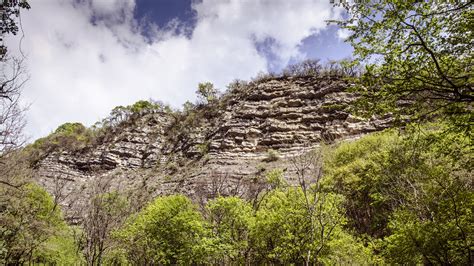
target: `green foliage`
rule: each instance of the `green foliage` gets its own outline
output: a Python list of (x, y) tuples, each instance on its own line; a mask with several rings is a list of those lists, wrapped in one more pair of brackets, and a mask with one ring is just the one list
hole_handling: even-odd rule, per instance
[(354, 48), (355, 61), (351, 64), (365, 63), (365, 72), (361, 79), (353, 80), (358, 84), (354, 88), (360, 96), (357, 111), (366, 115), (391, 113), (401, 120), (426, 120), (436, 116), (443, 116), (450, 120), (452, 128), (471, 133), (473, 115), (472, 104), (474, 99), (473, 88), (473, 70), (472, 66), (474, 45), (473, 40), (474, 16), (473, 3), (469, 1), (400, 1), (384, 0), (382, 1), (342, 1), (342, 5), (347, 9), (348, 15), (345, 20), (337, 21), (338, 25), (347, 30), (351, 34), (347, 40)]
[(325, 166), (327, 178), (335, 184), (335, 189), (346, 196), (348, 199), (345, 204), (348, 213), (351, 218), (349, 223), (361, 233), (367, 233), (374, 236), (382, 234), (389, 215), (386, 211), (390, 208), (385, 197), (389, 196), (381, 193), (378, 186), (389, 185), (380, 180), (382, 175), (387, 169), (387, 162), (390, 158), (389, 150), (395, 146), (398, 137), (394, 131), (388, 131), (384, 133), (376, 133), (365, 137), (357, 141), (344, 143), (339, 146), (333, 151), (329, 150), (325, 157), (326, 159)]
[(171, 107), (159, 101), (155, 101), (151, 100), (148, 101), (144, 100), (140, 100), (131, 105), (125, 106), (118, 106), (113, 109), (108, 117), (104, 119), (96, 125), (96, 128), (112, 128), (124, 123), (128, 122), (132, 122), (138, 117), (148, 113), (159, 112), (163, 112), (172, 113)]
[(110, 250), (104, 255), (103, 265), (131, 265), (127, 258), (127, 252), (125, 249), (121, 248), (114, 248)]
[(198, 97), (201, 102), (205, 104), (210, 103), (216, 100), (217, 100), (218, 95), (218, 91), (214, 87), (214, 85), (210, 82), (206, 82), (202, 83), (198, 83), (198, 89), (196, 92)]
[(343, 228), (344, 222), (341, 205), (342, 197), (331, 192), (309, 200), (318, 202), (316, 211), (309, 214), (302, 190), (298, 188), (286, 188), (282, 190), (273, 190), (263, 198), (256, 210), (250, 203), (237, 197), (219, 197), (207, 203), (204, 210), (205, 220), (188, 198), (180, 195), (160, 197), (135, 216), (121, 229), (114, 234), (120, 243), (114, 252), (106, 255), (106, 261), (126, 261), (133, 264), (173, 263), (182, 264), (201, 263), (220, 264), (273, 263), (282, 264), (311, 262), (312, 263), (323, 262), (329, 264), (348, 262), (364, 263), (373, 260), (372, 247), (366, 247)]
[(209, 152), (210, 146), (210, 142), (208, 141), (205, 142), (197, 145), (197, 147), (196, 147), (199, 152), (202, 156), (207, 154)]
[(85, 126), (80, 123), (67, 123), (60, 125), (55, 131), (54, 133), (57, 134), (71, 135), (81, 133), (85, 131), (87, 131), (86, 130)]
[(116, 217), (122, 215), (124, 211), (128, 208), (129, 203), (127, 199), (117, 191), (105, 193), (96, 196), (93, 200), (94, 205), (98, 207), (102, 213), (106, 216)]
[(375, 134), (363, 138), (357, 142), (341, 144), (329, 157), (326, 163), (328, 176), (333, 180), (334, 189), (346, 196), (346, 207), (350, 225), (360, 233), (364, 233), (383, 240), (378, 246), (388, 261), (399, 263), (472, 264), (472, 254), (474, 222), (473, 216), (474, 198), (472, 179), (472, 150), (470, 146), (471, 140), (462, 133), (449, 132), (445, 124), (431, 124), (420, 128), (407, 127), (404, 134), (400, 135), (393, 131)]
[(117, 237), (124, 243), (124, 247), (128, 250), (127, 259), (134, 264), (189, 264), (203, 261), (205, 252), (204, 245), (206, 241), (205, 237), (208, 233), (202, 216), (188, 198), (180, 195), (172, 195), (174, 196), (159, 197), (137, 215), (131, 218), (125, 227), (117, 233)]
[(35, 251), (33, 256), (36, 257), (35, 262), (36, 264), (55, 265), (76, 265), (85, 263), (84, 259), (79, 252), (77, 244), (74, 238), (74, 233), (72, 229), (68, 228), (60, 231), (55, 235), (51, 237), (44, 243)]
[(149, 101), (141, 100), (136, 102), (128, 108), (134, 113), (138, 113), (144, 110), (148, 110), (153, 109), (157, 106)]
[(283, 170), (281, 169), (273, 169), (266, 174), (267, 183), (270, 184), (271, 188), (283, 188), (287, 186), (288, 185), (283, 175)]
[(82, 233), (81, 244), (84, 248), (83, 252), (88, 265), (100, 265), (104, 257), (111, 259), (118, 259), (118, 254), (107, 254), (107, 250), (111, 249), (114, 246), (111, 240), (111, 232), (122, 225), (129, 213), (130, 204), (125, 196), (116, 191), (113, 191), (93, 196), (88, 206), (86, 217), (82, 222), (83, 233)]
[(211, 201), (206, 205), (206, 209), (209, 223), (213, 234), (214, 250), (212, 257), (214, 264), (228, 264), (230, 263), (245, 264), (249, 248), (249, 238), (250, 230), (254, 222), (253, 210), (251, 205), (240, 198), (234, 197), (220, 197)]
[(25, 150), (28, 154), (29, 159), (32, 164), (34, 164), (52, 152), (57, 151), (75, 151), (83, 149), (92, 144), (96, 140), (97, 136), (96, 132), (87, 128), (80, 123), (66, 123), (61, 125), (52, 133), (46, 137), (38, 139), (32, 144), (27, 146)]
[(278, 151), (272, 149), (268, 149), (266, 155), (266, 156), (263, 161), (268, 162), (273, 162), (279, 160), (280, 156), (278, 152)]
[(346, 109), (348, 107), (347, 104), (325, 104), (327, 105), (322, 105), (321, 108), (325, 110), (332, 111), (342, 111)]
[(1, 1), (0, 6), (2, 11), (2, 15), (0, 19), (0, 33), (1, 31), (0, 40), (0, 60), (3, 60), (7, 52), (7, 48), (4, 44), (4, 35), (11, 34), (15, 35), (19, 32), (18, 22), (18, 18), (22, 9), (30, 9), (31, 7), (27, 0), (23, 0), (19, 1)]
[(74, 240), (72, 236), (72, 232), (64, 222), (59, 208), (54, 202), (47, 192), (35, 184), (29, 183), (17, 189), (0, 187), (2, 197), (0, 221), (1, 236), (0, 241), (0, 261), (4, 264), (43, 263), (46, 264), (67, 264), (74, 261), (80, 261), (80, 256), (76, 253)]
[(272, 192), (264, 198), (260, 208), (256, 214), (256, 223), (252, 233), (252, 240), (256, 256), (260, 261), (267, 261), (275, 263), (287, 264), (291, 262), (303, 262), (306, 254), (305, 250), (308, 250), (312, 244), (310, 240), (309, 229), (309, 224), (306, 215), (306, 211), (303, 207), (303, 197), (299, 190), (291, 189), (285, 192), (277, 190)]
[(192, 102), (188, 101), (186, 101), (183, 105), (183, 111), (184, 113), (188, 113), (192, 112), (195, 107), (195, 106)]
[[(320, 194), (316, 197), (312, 197), (308, 200), (319, 202), (315, 205), (318, 210), (314, 212), (308, 210), (303, 192), (300, 188), (290, 188), (283, 190), (273, 190), (265, 197), (256, 213), (255, 225), (252, 229), (251, 237), (257, 263), (262, 262), (278, 264), (288, 264), (292, 263), (301, 264), (308, 262), (315, 264), (322, 262), (329, 264), (340, 262), (366, 263), (372, 255), (370, 249), (367, 249), (343, 229), (344, 221), (341, 211), (342, 196), (332, 193)], [(352, 247), (348, 249), (341, 248), (345, 245)], [(353, 258), (353, 253), (359, 254)]]
[(113, 128), (125, 122), (129, 122), (138, 117), (144, 114), (157, 111), (164, 112), (170, 112), (170, 107), (162, 103), (155, 101), (147, 101), (141, 100), (129, 106), (118, 106), (113, 109), (108, 117), (94, 125), (93, 127), (87, 128), (80, 123), (71, 123), (69, 122), (59, 126), (55, 131), (46, 137), (37, 140), (25, 149), (30, 153), (30, 160), (33, 164), (40, 160), (52, 152), (57, 151), (76, 151), (81, 150), (87, 147), (100, 142), (109, 133), (113, 132)]

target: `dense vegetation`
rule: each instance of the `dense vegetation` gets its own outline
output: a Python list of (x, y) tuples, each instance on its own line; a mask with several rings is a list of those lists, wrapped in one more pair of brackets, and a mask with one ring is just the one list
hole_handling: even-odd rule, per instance
[[(210, 82), (198, 84), (198, 102), (185, 104), (183, 111), (173, 110), (160, 102), (140, 101), (132, 105), (115, 107), (109, 117), (89, 129), (79, 123), (66, 123), (47, 136), (21, 149), (22, 111), (15, 107), (22, 81), (3, 78), (0, 92), (2, 117), (8, 117), (0, 123), (0, 265), (36, 264), (51, 265), (86, 264), (90, 265), (241, 264), (347, 264), (474, 265), (474, 189), (472, 139), (472, 54), (472, 30), (474, 20), (472, 2), (406, 1), (350, 1), (341, 2), (348, 12), (345, 20), (335, 22), (350, 32), (349, 41), (355, 49), (355, 60), (340, 63), (330, 62), (324, 67), (316, 61), (309, 60), (286, 68), (279, 74), (264, 74), (250, 83), (291, 76), (347, 79), (354, 85), (352, 89), (359, 97), (352, 111), (367, 116), (389, 114), (400, 122), (395, 128), (365, 136), (355, 141), (329, 144), (299, 157), (281, 159), (277, 151), (269, 150), (266, 161), (291, 160), (297, 180), (290, 184), (283, 176), (283, 169), (267, 169), (264, 188), (252, 199), (218, 196), (206, 202), (198, 203), (183, 195), (159, 196), (142, 206), (137, 206), (137, 200), (118, 191), (101, 190), (90, 198), (81, 225), (70, 225), (64, 219), (58, 200), (33, 182), (34, 165), (53, 152), (76, 152), (107, 141), (124, 125), (132, 125), (145, 115), (157, 112), (166, 112), (174, 118), (167, 135), (169, 143), (185, 145), (197, 126), (203, 123), (213, 123), (220, 109), (240, 99), (234, 95), (244, 95), (251, 86), (242, 81), (233, 82), (222, 96)], [(21, 8), (30, 8), (26, 1), (3, 2), (2, 32), (15, 34), (18, 30), (15, 18)], [(0, 44), (0, 61), (6, 63), (6, 47)], [(204, 155), (207, 146), (199, 147)]]
[(77, 252), (77, 247), (74, 238), (74, 229), (68, 226), (63, 219), (59, 206), (45, 190), (32, 183), (27, 183), (15, 189), (0, 187), (2, 196), (1, 206), (2, 214), (0, 217), (0, 228), (1, 232), (0, 245), (0, 262), (3, 264), (59, 264), (64, 265), (69, 264), (80, 263), (83, 259)]
[(471, 133), (473, 122), (472, 104), (474, 100), (473, 74), (474, 46), (473, 40), (474, 12), (472, 1), (446, 1), (380, 0), (378, 1), (340, 1), (340, 5), (347, 9), (347, 16), (336, 24), (348, 31), (349, 35), (347, 40), (354, 49), (352, 65), (362, 64), (364, 68), (363, 75), (359, 78), (354, 80), (355, 84), (354, 90), (361, 95), (358, 111), (366, 115), (391, 113), (400, 120), (423, 121), (442, 116), (449, 120), (453, 129)]
[[(409, 126), (402, 131), (391, 130), (366, 136), (356, 141), (327, 146), (321, 151), (313, 151), (320, 156), (312, 156), (314, 166), (321, 167), (317, 178), (313, 172), (300, 176), (306, 182), (290, 185), (283, 180), (282, 172), (277, 169), (268, 174), (269, 189), (261, 192), (256, 202), (234, 197), (218, 197), (201, 206), (182, 195), (174, 195), (158, 197), (141, 210), (125, 219), (116, 219), (127, 213), (128, 200), (115, 192), (98, 196), (92, 213), (99, 222), (90, 233), (102, 235), (100, 241), (93, 245), (88, 242), (94, 239), (76, 237), (82, 234), (66, 225), (54, 200), (42, 189), (29, 183), (2, 192), (11, 202), (2, 205), (2, 263), (29, 262), (44, 262), (91, 261), (89, 256), (95, 256), (91, 264), (175, 264), (263, 263), (284, 264), (295, 263), (350, 264), (387, 263), (470, 264), (472, 260), (474, 228), (474, 199), (470, 139), (461, 133), (448, 132), (444, 124), (431, 124), (421, 127)], [(102, 228), (105, 222), (111, 228)], [(22, 193), (13, 198), (11, 194)]]

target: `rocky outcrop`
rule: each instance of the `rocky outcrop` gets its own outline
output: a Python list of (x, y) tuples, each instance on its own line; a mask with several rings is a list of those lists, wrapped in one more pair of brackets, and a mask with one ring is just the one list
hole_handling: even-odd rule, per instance
[[(352, 116), (343, 110), (355, 99), (346, 90), (348, 84), (342, 80), (311, 77), (288, 77), (253, 83), (238, 90), (231, 91), (215, 106), (219, 107), (210, 118), (200, 118), (198, 125), (192, 128), (185, 138), (174, 139), (176, 118), (172, 113), (160, 112), (145, 114), (132, 123), (116, 128), (112, 138), (80, 152), (54, 152), (38, 164), (37, 180), (53, 194), (60, 194), (58, 199), (72, 217), (78, 208), (83, 205), (97, 183), (104, 182), (109, 189), (132, 189), (146, 191), (152, 197), (159, 194), (184, 193), (202, 201), (217, 194), (251, 195), (258, 184), (254, 179), (270, 168), (286, 169), (286, 179), (292, 180), (292, 169), (285, 159), (305, 152), (317, 146), (320, 142), (356, 138), (363, 134), (383, 129), (389, 125), (391, 119), (363, 120)], [(277, 161), (268, 162), (269, 151), (277, 155)]]

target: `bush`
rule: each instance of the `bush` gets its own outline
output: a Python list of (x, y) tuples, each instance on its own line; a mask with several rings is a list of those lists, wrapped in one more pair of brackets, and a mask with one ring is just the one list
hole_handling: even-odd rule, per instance
[(266, 155), (266, 156), (263, 160), (263, 161), (268, 162), (273, 162), (279, 160), (280, 156), (278, 152), (278, 151), (272, 149), (268, 149)]
[(34, 165), (43, 158), (55, 151), (69, 151), (74, 152), (85, 148), (94, 143), (97, 139), (97, 133), (93, 130), (87, 128), (80, 123), (66, 123), (61, 125), (52, 133), (46, 137), (38, 139), (32, 144), (27, 146), (25, 150), (28, 154), (29, 161)]
[(205, 82), (203, 83), (199, 83), (198, 85), (198, 89), (196, 92), (197, 95), (199, 100), (202, 104), (207, 104), (217, 100), (218, 96), (218, 91), (214, 87), (214, 85), (210, 82)]
[(318, 76), (320, 73), (322, 69), (322, 65), (320, 64), (320, 60), (311, 59), (307, 59), (299, 63), (290, 65), (283, 69), (282, 74), (284, 76)]
[(197, 149), (201, 155), (202, 156), (206, 155), (207, 154), (208, 154), (210, 147), (210, 143), (211, 142), (207, 141), (206, 142), (198, 144), (196, 148), (197, 148)]
[(288, 185), (283, 175), (283, 170), (279, 169), (273, 169), (266, 174), (266, 180), (267, 182), (273, 189), (278, 188), (282, 188), (287, 186)]

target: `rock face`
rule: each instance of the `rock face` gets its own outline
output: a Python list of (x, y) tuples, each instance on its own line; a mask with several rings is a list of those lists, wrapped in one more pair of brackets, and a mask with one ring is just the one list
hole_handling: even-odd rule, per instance
[(38, 164), (37, 180), (51, 192), (64, 207), (68, 217), (73, 217), (99, 184), (109, 190), (134, 190), (152, 197), (161, 194), (184, 193), (200, 201), (218, 194), (251, 196), (258, 183), (255, 179), (268, 170), (276, 168), (286, 169), (285, 177), (291, 182), (294, 177), (287, 159), (312, 149), (324, 141), (356, 138), (363, 134), (383, 129), (389, 125), (391, 119), (365, 121), (352, 116), (343, 110), (355, 97), (346, 92), (347, 84), (338, 79), (307, 77), (287, 77), (252, 83), (243, 89), (229, 92), (219, 103), (215, 103), (212, 117), (201, 117), (196, 126), (189, 127), (185, 137), (175, 138), (178, 133), (175, 116), (171, 113), (161, 112), (144, 114), (134, 122), (116, 129), (111, 139), (79, 152), (53, 152)]

